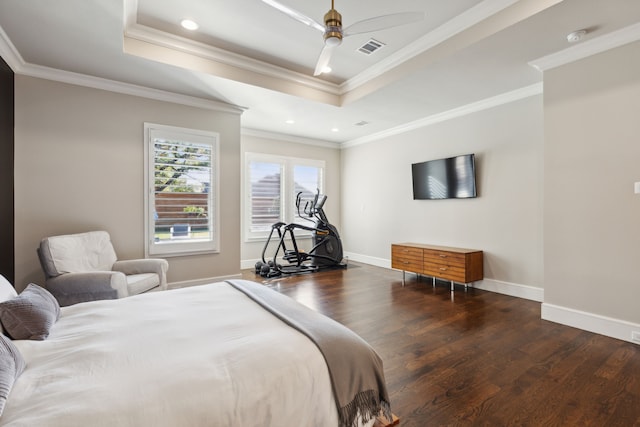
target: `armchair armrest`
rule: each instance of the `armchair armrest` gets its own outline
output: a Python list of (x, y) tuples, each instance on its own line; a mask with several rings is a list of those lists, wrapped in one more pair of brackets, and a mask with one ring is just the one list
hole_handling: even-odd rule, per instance
[(154, 273), (158, 274), (160, 283), (159, 288), (164, 291), (167, 287), (167, 282), (166, 275), (168, 268), (168, 262), (164, 259), (148, 258), (150, 259), (145, 259), (125, 260), (117, 261), (113, 264), (112, 269), (123, 273), (127, 275), (147, 273)]
[(128, 292), (126, 278), (123, 273), (115, 271), (93, 271), (95, 272), (68, 273), (47, 279), (44, 286), (55, 296), (61, 306), (66, 306), (81, 302), (104, 299), (114, 299), (128, 296)]

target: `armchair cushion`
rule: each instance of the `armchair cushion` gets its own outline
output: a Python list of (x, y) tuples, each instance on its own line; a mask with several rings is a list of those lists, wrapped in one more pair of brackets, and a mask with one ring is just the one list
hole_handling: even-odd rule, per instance
[[(152, 276), (156, 276), (156, 278), (153, 282), (146, 280), (149, 286), (139, 292), (143, 292), (158, 286), (162, 289), (167, 289), (166, 276), (168, 268), (168, 262), (163, 259), (139, 259), (137, 260), (128, 260), (116, 261), (113, 265), (112, 269), (115, 271), (119, 271), (127, 275), (127, 283), (131, 284), (135, 282), (139, 282), (142, 278), (135, 278), (131, 276), (152, 274)], [(142, 289), (147, 285), (136, 284), (136, 289)]]
[(49, 237), (41, 242), (40, 250), (46, 261), (43, 265), (47, 277), (54, 277), (65, 273), (95, 271), (110, 271), (117, 258), (115, 251), (111, 243), (109, 234), (104, 230), (84, 233)]
[(126, 276), (127, 284), (129, 291), (132, 295), (146, 292), (154, 288), (158, 287), (159, 283), (158, 275), (153, 273), (144, 273), (140, 274), (132, 274)]

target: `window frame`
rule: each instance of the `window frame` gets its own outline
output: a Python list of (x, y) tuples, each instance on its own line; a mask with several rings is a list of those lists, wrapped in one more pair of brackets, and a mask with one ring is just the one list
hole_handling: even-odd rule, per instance
[[(259, 162), (279, 164), (281, 172), (280, 187), (280, 221), (287, 223), (293, 222), (296, 218), (295, 200), (294, 187), (295, 183), (294, 176), (294, 170), (296, 166), (304, 166), (317, 167), (320, 171), (319, 183), (320, 185), (319, 192), (324, 193), (326, 174), (326, 161), (318, 159), (303, 158), (253, 152), (246, 152), (244, 156), (244, 167), (243, 172), (244, 176), (243, 215), (243, 226), (244, 242), (253, 242), (266, 241), (271, 230), (256, 232), (251, 231), (252, 217), (251, 184), (250, 166), (252, 162)], [(301, 230), (296, 233), (296, 237), (305, 238), (310, 237), (312, 233)]]
[[(165, 257), (182, 256), (220, 252), (220, 226), (219, 185), (220, 165), (219, 152), (220, 138), (219, 133), (215, 132), (150, 123), (144, 123), (144, 161), (145, 165), (144, 182), (144, 221), (145, 257)], [(155, 242), (155, 235), (156, 220), (155, 215), (155, 167), (154, 142), (157, 137), (172, 140), (211, 145), (211, 170), (208, 203), (208, 226), (211, 233), (209, 239), (201, 239), (195, 240), (183, 239), (167, 242)]]

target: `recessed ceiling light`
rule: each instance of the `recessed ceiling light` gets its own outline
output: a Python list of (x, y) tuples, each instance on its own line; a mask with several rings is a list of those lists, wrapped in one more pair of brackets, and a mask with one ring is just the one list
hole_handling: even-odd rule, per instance
[(285, 123), (288, 124), (294, 124), (295, 122), (294, 120), (290, 119), (288, 120), (286, 120)]
[(327, 74), (332, 72), (332, 68), (328, 66), (326, 66), (322, 69), (322, 73), (325, 74)]
[(337, 128), (332, 128), (331, 131), (333, 132), (337, 132), (340, 130)]
[(193, 20), (187, 19), (183, 19), (181, 22), (181, 26), (186, 29), (189, 30), (197, 30), (199, 27), (199, 25), (195, 22)]

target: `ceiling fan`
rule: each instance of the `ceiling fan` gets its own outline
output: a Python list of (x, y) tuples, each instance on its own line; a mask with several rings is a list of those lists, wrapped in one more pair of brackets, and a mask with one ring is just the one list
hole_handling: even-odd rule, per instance
[(324, 45), (315, 67), (314, 76), (320, 75), (328, 65), (330, 60), (333, 49), (341, 44), (343, 38), (355, 34), (360, 34), (412, 23), (424, 19), (424, 14), (421, 12), (407, 12), (384, 15), (359, 21), (342, 30), (342, 17), (334, 7), (334, 0), (331, 0), (331, 8), (324, 16), (324, 25), (321, 24), (309, 17), (274, 0), (261, 0), (266, 4), (278, 10), (292, 18), (323, 33)]

